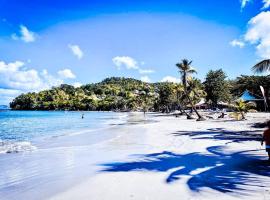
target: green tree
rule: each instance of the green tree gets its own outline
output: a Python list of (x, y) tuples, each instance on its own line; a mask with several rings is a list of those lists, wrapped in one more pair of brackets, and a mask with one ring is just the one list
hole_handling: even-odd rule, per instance
[[(191, 68), (192, 61), (186, 60), (188, 59), (183, 59), (181, 63), (177, 63), (176, 65), (179, 70), (179, 72), (181, 75), (181, 77), (182, 83), (184, 87), (184, 91), (185, 95), (188, 100), (190, 105), (192, 108), (196, 113), (198, 117), (197, 121), (198, 120), (199, 121), (205, 120), (202, 116), (197, 110), (194, 105), (189, 96), (187, 88), (188, 84), (187, 80), (188, 76), (194, 73), (196, 73), (196, 71), (192, 66)], [(189, 119), (190, 117), (188, 116), (187, 118)]]
[(230, 89), (228, 81), (226, 81), (227, 76), (226, 76), (225, 72), (221, 69), (217, 70), (211, 70), (207, 73), (205, 83), (204, 81), (205, 91), (207, 93), (206, 98), (207, 101), (211, 100), (210, 101), (212, 102), (213, 106), (217, 106), (218, 102), (221, 101), (229, 101), (231, 97), (230, 96)]
[(236, 115), (240, 114), (242, 119), (244, 120), (246, 119), (245, 114), (251, 109), (257, 106), (256, 105), (254, 102), (246, 102), (242, 99), (237, 99), (239, 100), (236, 100), (234, 105), (233, 106), (236, 110), (237, 111), (239, 112), (235, 113), (234, 113), (237, 118), (240, 118)]

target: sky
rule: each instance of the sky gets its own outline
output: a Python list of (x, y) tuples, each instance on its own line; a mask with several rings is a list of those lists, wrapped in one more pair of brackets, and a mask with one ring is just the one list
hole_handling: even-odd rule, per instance
[(266, 58), (270, 58), (270, 0), (155, 0), (128, 0), (78, 0), (74, 1), (58, 0), (0, 0), (0, 104), (7, 104), (17, 95), (28, 92), (35, 92), (53, 87), (64, 83), (71, 84), (77, 87), (83, 84), (98, 82), (108, 77), (114, 76), (131, 77), (148, 82), (167, 81), (179, 82), (179, 75), (175, 64), (186, 58), (193, 61), (192, 65), (198, 72), (195, 76), (203, 81), (206, 74), (210, 69), (218, 69), (222, 68), (231, 79), (244, 74), (252, 74), (251, 67), (259, 61)]

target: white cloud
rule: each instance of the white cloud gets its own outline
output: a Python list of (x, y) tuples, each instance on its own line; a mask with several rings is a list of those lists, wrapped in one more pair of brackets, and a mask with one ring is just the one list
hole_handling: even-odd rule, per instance
[[(0, 61), (0, 104), (7, 104), (15, 97), (22, 93), (31, 92), (37, 92), (41, 90), (48, 89), (54, 86), (58, 86), (64, 83), (64, 79), (70, 78), (72, 79), (76, 77), (70, 69), (65, 69), (58, 71), (58, 76), (54, 76), (48, 73), (49, 72), (45, 69), (40, 72), (34, 69), (30, 69), (26, 67), (24, 62), (18, 61), (7, 63), (3, 61)], [(81, 86), (81, 83), (75, 82), (73, 85), (77, 87)]]
[(139, 72), (141, 74), (150, 74), (156, 72), (154, 70), (148, 69), (141, 69), (140, 67)]
[(69, 44), (68, 46), (71, 50), (74, 55), (79, 59), (81, 59), (84, 55), (83, 51), (81, 49), (78, 45), (73, 45)]
[(172, 76), (164, 76), (166, 77), (162, 78), (161, 82), (166, 82), (179, 83), (180, 81), (180, 79)]
[(248, 29), (244, 36), (244, 39), (248, 42), (252, 44), (256, 45), (257, 53), (260, 57), (265, 58), (269, 58), (270, 56), (270, 11), (266, 11), (260, 13), (256, 16), (251, 19), (248, 24)]
[(53, 86), (57, 86), (62, 84), (65, 82), (62, 79), (55, 77), (52, 75), (51, 76), (45, 68), (40, 74), (41, 77), (43, 81), (43, 86), (44, 84), (43, 88), (40, 89), (47, 89)]
[(151, 82), (150, 78), (147, 76), (142, 76), (141, 79), (141, 81), (145, 82), (149, 82), (147, 83)]
[(249, 4), (250, 0), (241, 0), (241, 9), (245, 8), (247, 4), (248, 2)]
[(270, 7), (270, 0), (263, 0), (263, 4), (264, 4), (262, 9), (266, 9)]
[(5, 95), (9, 96), (21, 94), (19, 93), (22, 91), (13, 89), (8, 89), (0, 88), (0, 96), (3, 95), (7, 96)]
[(48, 74), (49, 73), (45, 70), (44, 70), (40, 73), (37, 71), (33, 69), (26, 69), (24, 63), (20, 61), (16, 61), (12, 63), (6, 63), (2, 61), (0, 61), (0, 88), (4, 88), (29, 91), (35, 91), (43, 89), (47, 89), (51, 87), (52, 86), (61, 84), (63, 81)]
[[(117, 56), (112, 59), (112, 60), (114, 64), (117, 68), (119, 70), (123, 67), (125, 67), (127, 69), (131, 69), (136, 70), (141, 74), (150, 74), (155, 72), (154, 70), (150, 69), (143, 69), (139, 66), (145, 64), (143, 61), (139, 62), (135, 60), (134, 58), (127, 56)], [(139, 63), (141, 64), (139, 65), (138, 63)]]
[(73, 86), (76, 88), (83, 86), (81, 85), (83, 84), (79, 82), (75, 82), (74, 84), (73, 82)]
[(9, 103), (10, 102), (11, 102), (14, 97), (19, 95), (23, 92), (22, 91), (13, 89), (8, 89), (0, 88), (0, 105), (8, 105)]
[[(263, 5), (262, 9), (266, 9), (270, 7), (270, 0), (262, 0)], [(244, 7), (245, 8), (248, 3), (253, 2), (250, 0), (241, 0), (241, 9), (242, 11)]]
[(35, 35), (35, 33), (29, 30), (26, 26), (22, 25), (20, 27), (20, 34), (19, 36), (15, 34), (15, 33), (11, 35), (11, 38), (14, 40), (19, 40), (19, 39), (27, 43), (32, 42), (34, 42), (36, 40)]
[(121, 67), (126, 67), (128, 69), (139, 69), (138, 65), (136, 60), (131, 57), (127, 56), (117, 56), (112, 59), (112, 60), (115, 65), (118, 69), (121, 69)]
[(76, 78), (76, 77), (70, 69), (64, 69), (59, 71), (58, 70), (58, 74), (61, 78), (66, 79), (72, 79)]
[(234, 47), (238, 47), (243, 48), (245, 45), (246, 44), (242, 41), (235, 39), (231, 41), (230, 44), (230, 45)]

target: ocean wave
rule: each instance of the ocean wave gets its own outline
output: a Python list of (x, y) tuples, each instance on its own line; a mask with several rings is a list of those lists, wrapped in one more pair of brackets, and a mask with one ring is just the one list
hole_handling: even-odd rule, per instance
[(1, 141), (0, 139), (0, 154), (7, 153), (17, 153), (21, 152), (32, 151), (36, 149), (37, 148), (30, 143), (31, 142), (25, 141), (16, 142), (10, 141)]

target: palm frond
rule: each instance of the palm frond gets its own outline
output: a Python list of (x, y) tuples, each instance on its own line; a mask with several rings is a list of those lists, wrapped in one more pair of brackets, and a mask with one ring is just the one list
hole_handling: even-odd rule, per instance
[(196, 69), (194, 68), (190, 68), (187, 72), (191, 74), (196, 73), (197, 73)]
[(256, 73), (260, 73), (270, 71), (270, 59), (266, 59), (258, 63), (252, 67), (252, 71), (254, 71)]

